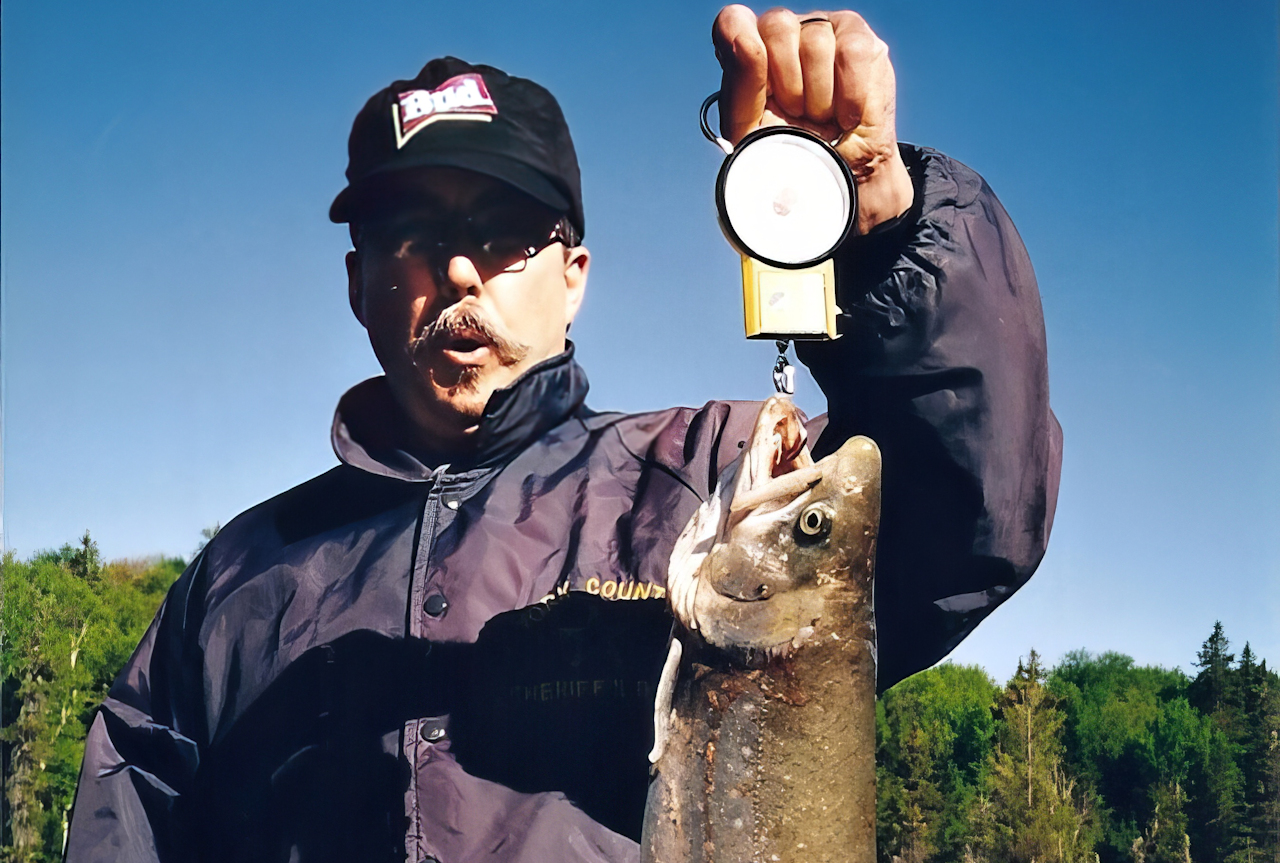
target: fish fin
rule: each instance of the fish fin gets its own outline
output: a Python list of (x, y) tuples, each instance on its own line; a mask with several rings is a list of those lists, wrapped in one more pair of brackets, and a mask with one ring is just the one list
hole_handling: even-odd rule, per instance
[(669, 652), (664, 664), (656, 692), (654, 716), (655, 743), (647, 758), (651, 764), (656, 764), (663, 754), (669, 733), (672, 698), (676, 679), (682, 654), (682, 645), (678, 637), (673, 633), (670, 641)]

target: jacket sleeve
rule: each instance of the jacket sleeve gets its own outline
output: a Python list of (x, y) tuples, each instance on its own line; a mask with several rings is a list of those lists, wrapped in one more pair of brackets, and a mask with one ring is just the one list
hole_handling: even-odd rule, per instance
[(67, 863), (95, 863), (99, 861), (171, 861), (181, 859), (174, 834), (174, 808), (189, 789), (199, 763), (200, 741), (203, 737), (199, 680), (185, 680), (181, 668), (198, 675), (199, 661), (192, 664), (180, 637), (188, 593), (204, 559), (200, 556), (176, 582), (127, 666), (118, 676), (90, 726), (70, 827), (66, 855)]
[(1032, 575), (1044, 554), (1056, 503), (1061, 457), (1061, 430), (1049, 407), (1045, 334), (1039, 295), (1030, 260), (1010, 218), (981, 176), (933, 150), (902, 148), (917, 191), (912, 210), (893, 223), (845, 243), (837, 258), (841, 338), (829, 343), (799, 342), (797, 352), (828, 398), (828, 424), (815, 445), (815, 458), (830, 453), (851, 435), (864, 434), (876, 440), (883, 454), (883, 498), (875, 593), (879, 651), (878, 685), (881, 690), (939, 660)]

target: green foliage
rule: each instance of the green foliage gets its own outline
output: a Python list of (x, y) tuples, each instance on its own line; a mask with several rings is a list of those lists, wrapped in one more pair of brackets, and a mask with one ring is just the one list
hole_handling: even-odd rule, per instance
[(0, 859), (19, 861), (57, 860), (61, 857), (67, 813), (73, 798), (88, 725), (94, 709), (144, 633), (166, 591), (185, 566), (180, 558), (102, 563), (96, 544), (87, 531), (78, 545), (38, 553), (24, 562), (7, 553), (0, 564), (3, 603), (0, 607), (0, 684), (5, 728), (0, 734), (7, 771), (4, 792), (4, 830)]
[(1237, 663), (1220, 623), (1199, 650), (1195, 680), (1176, 670), (1137, 666), (1129, 656), (1070, 652), (1047, 674), (1034, 653), (1002, 691), (979, 669), (945, 665), (914, 676), (885, 693), (877, 707), (879, 857), (886, 863), (992, 863), (1023, 860), (1121, 863), (1280, 863), (1280, 680), (1246, 644)]
[(1206, 729), (1205, 719), (1190, 708), (1184, 697), (1189, 681), (1180, 671), (1135, 667), (1132, 658), (1111, 652), (1095, 656), (1083, 651), (1070, 652), (1051, 673), (1048, 685), (1061, 701), (1065, 714), (1064, 741), (1069, 768), (1093, 789), (1105, 803), (1096, 813), (1103, 840), (1097, 852), (1103, 863), (1130, 860), (1136, 837), (1153, 819), (1155, 786), (1187, 785), (1189, 757)]
[(958, 855), (971, 840), (968, 818), (969, 803), (981, 782), (993, 744), (996, 724), (990, 708), (999, 689), (987, 674), (978, 667), (945, 664), (913, 676), (885, 694), (878, 705), (878, 791), (877, 810), (878, 842), (884, 861), (896, 857), (915, 863), (940, 854), (948, 860)]

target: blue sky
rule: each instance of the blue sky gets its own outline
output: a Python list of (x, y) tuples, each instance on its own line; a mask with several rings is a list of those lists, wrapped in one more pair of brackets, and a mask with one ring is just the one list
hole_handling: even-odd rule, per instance
[[(735, 256), (716, 228), (711, 191), (720, 154), (697, 133), (697, 106), (719, 83), (708, 34), (718, 3), (432, 3), (5, 3), (3, 7), (4, 544), (23, 555), (93, 532), (108, 557), (190, 553), (204, 528), (333, 465), (326, 432), (335, 402), (348, 386), (379, 371), (345, 298), (346, 231), (325, 218), (342, 180), (348, 124), (369, 94), (446, 52), (539, 80), (558, 96), (572, 125), (582, 166), (593, 266), (586, 308), (573, 329), (597, 409), (643, 409), (768, 395), (771, 346), (742, 340)], [(1003, 677), (1032, 645), (1051, 660), (1074, 648), (1122, 650), (1142, 662), (1185, 667), (1218, 618), (1234, 642), (1280, 663), (1280, 299), (1277, 283), (1277, 25), (1275, 4), (1253, 0), (1213, 11), (1188, 3), (885, 2), (859, 8), (890, 46), (899, 80), (899, 136), (946, 152), (982, 172), (1013, 216), (1036, 264), (1047, 319), (1053, 404), (1065, 430), (1066, 457), (1055, 534), (1040, 573), (955, 652)], [(803, 377), (798, 399), (810, 412), (822, 410), (822, 395)]]

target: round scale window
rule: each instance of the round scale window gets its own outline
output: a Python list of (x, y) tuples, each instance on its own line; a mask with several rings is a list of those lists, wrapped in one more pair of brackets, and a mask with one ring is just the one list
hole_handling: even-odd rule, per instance
[(852, 219), (852, 195), (845, 169), (832, 149), (806, 135), (789, 133), (763, 135), (742, 145), (727, 164), (723, 184), (723, 216), (747, 253), (764, 261), (791, 266), (805, 265), (829, 256), (844, 238)]

